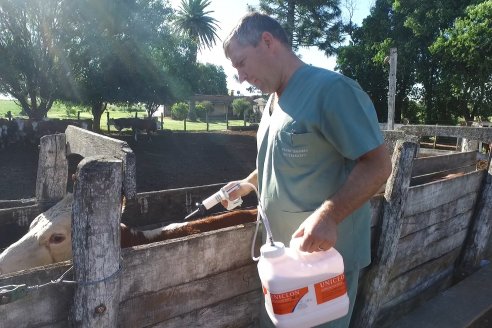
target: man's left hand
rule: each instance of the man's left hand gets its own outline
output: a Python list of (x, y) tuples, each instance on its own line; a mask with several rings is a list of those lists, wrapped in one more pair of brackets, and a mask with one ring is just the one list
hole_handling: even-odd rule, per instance
[(337, 224), (335, 220), (329, 216), (322, 216), (320, 210), (316, 210), (302, 223), (292, 236), (292, 238), (302, 238), (302, 241), (299, 243), (301, 251), (308, 252), (313, 252), (324, 251), (334, 246), (337, 240)]

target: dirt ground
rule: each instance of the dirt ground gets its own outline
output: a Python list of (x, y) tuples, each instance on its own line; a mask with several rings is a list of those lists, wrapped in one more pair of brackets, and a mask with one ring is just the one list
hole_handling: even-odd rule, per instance
[[(128, 135), (110, 135), (127, 142), (136, 155), (137, 192), (160, 190), (225, 182), (246, 177), (255, 167), (256, 157), (256, 132), (252, 131), (234, 132), (230, 131), (216, 132), (177, 132), (165, 131), (153, 136), (149, 143), (143, 134), (137, 143)], [(38, 160), (38, 145), (23, 145), (19, 144), (0, 150), (0, 200), (10, 200), (34, 197)]]

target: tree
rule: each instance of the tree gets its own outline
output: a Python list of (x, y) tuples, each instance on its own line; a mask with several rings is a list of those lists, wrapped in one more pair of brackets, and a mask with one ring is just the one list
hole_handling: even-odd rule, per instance
[(196, 62), (198, 50), (204, 47), (210, 48), (215, 45), (217, 39), (219, 38), (216, 32), (218, 27), (217, 20), (209, 15), (214, 11), (206, 11), (206, 7), (210, 6), (210, 1), (204, 0), (182, 0), (176, 18), (176, 23), (180, 31), (192, 39), (195, 45), (193, 62)]
[(59, 87), (63, 83), (58, 80), (69, 72), (65, 70), (65, 55), (61, 37), (65, 32), (59, 17), (65, 1), (61, 0), (26, 0), (22, 1), (4, 0), (0, 3), (0, 93), (10, 94), (21, 107), (24, 113), (31, 118), (40, 119), (44, 117), (51, 107), (58, 95)]
[(72, 33), (67, 35), (70, 46), (70, 61), (73, 65), (73, 84), (66, 90), (67, 98), (90, 105), (94, 119), (94, 128), (99, 127), (100, 118), (108, 102), (146, 103), (148, 111), (152, 111), (159, 104), (173, 103), (177, 89), (174, 81), (183, 81), (183, 76), (175, 64), (182, 64), (187, 54), (172, 35), (170, 27), (167, 25), (171, 18), (172, 10), (158, 2), (147, 0), (135, 2), (123, 2), (108, 0), (76, 0), (67, 9), (68, 22), (72, 24)]
[(250, 102), (244, 98), (241, 98), (233, 100), (232, 104), (233, 112), (237, 117), (241, 117), (242, 116), (247, 115), (252, 111), (253, 107), (251, 103), (252, 102)]
[(224, 71), (223, 67), (211, 64), (205, 64), (197, 63), (197, 74), (196, 85), (194, 89), (197, 94), (220, 95), (227, 95), (228, 90), (227, 87), (226, 75)]
[(184, 120), (187, 118), (189, 109), (189, 105), (187, 103), (181, 102), (173, 105), (172, 104), (171, 111), (171, 115), (172, 119), (177, 120)]
[(202, 120), (203, 120), (207, 117), (205, 116), (210, 114), (214, 111), (214, 107), (212, 103), (213, 102), (208, 101), (203, 101), (196, 104), (195, 109), (197, 116)]
[(395, 103), (395, 121), (400, 122), (402, 116), (410, 118), (415, 122), (416, 117), (409, 112), (409, 95), (415, 83), (415, 66), (413, 62), (413, 50), (409, 43), (413, 33), (403, 25), (405, 17), (393, 10), (391, 0), (378, 0), (371, 9), (371, 13), (363, 22), (361, 27), (354, 27), (352, 34), (352, 40), (350, 44), (339, 48), (337, 59), (337, 69), (345, 75), (355, 79), (370, 96), (375, 106), (380, 123), (386, 121), (387, 117), (388, 72), (390, 67), (385, 63), (385, 58), (389, 53), (390, 47), (396, 47), (398, 51), (397, 88)]
[(449, 91), (454, 102), (459, 104), (458, 108), (467, 122), (473, 120), (477, 117), (485, 119), (492, 115), (492, 12), (492, 1), (489, 0), (477, 5), (471, 6), (466, 9), (466, 16), (457, 19), (452, 27), (444, 31), (431, 47), (431, 53), (440, 59), (443, 73), (443, 79), (447, 80), (450, 86)]
[(342, 42), (343, 25), (341, 17), (341, 11), (339, 7), (339, 0), (260, 0), (260, 10), (273, 17), (279, 21), (286, 31), (293, 49), (296, 50), (300, 47), (305, 47), (314, 46), (325, 52), (327, 56), (335, 54), (337, 46)]
[(438, 58), (430, 52), (430, 47), (443, 31), (452, 26), (456, 18), (462, 16), (466, 7), (474, 0), (451, 1), (447, 0), (426, 0), (408, 1), (394, 0), (393, 5), (394, 12), (404, 16), (405, 18), (403, 25), (411, 31), (412, 37), (408, 44), (413, 51), (411, 55), (414, 61), (416, 78), (416, 81), (422, 85), (422, 101), (425, 107), (426, 116), (424, 121), (428, 124), (445, 123), (453, 123), (453, 113), (456, 109), (449, 106), (453, 104), (451, 102), (446, 91), (449, 86), (441, 79), (442, 75), (441, 66)]
[(374, 101), (380, 119), (386, 117), (387, 72), (388, 66), (384, 64), (384, 59), (388, 54), (390, 47), (397, 47), (398, 53), (397, 86), (395, 118), (397, 122), (402, 116), (415, 121), (420, 118), (421, 108), (424, 108), (423, 122), (430, 124), (455, 124), (460, 105), (456, 98), (451, 97), (449, 79), (444, 77), (454, 68), (441, 65), (443, 59), (430, 51), (432, 45), (442, 32), (452, 26), (457, 17), (462, 16), (467, 3), (472, 1), (417, 0), (413, 1), (387, 0), (377, 0), (369, 15), (363, 22), (362, 26), (354, 30), (351, 44), (340, 49), (337, 62), (341, 72), (356, 79), (369, 94)]

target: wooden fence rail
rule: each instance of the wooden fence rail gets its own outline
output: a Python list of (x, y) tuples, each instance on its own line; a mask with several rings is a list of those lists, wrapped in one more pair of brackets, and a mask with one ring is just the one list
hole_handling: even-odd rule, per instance
[[(62, 135), (43, 143), (45, 158), (40, 161), (39, 193), (45, 201), (58, 197), (58, 189), (63, 187), (63, 175), (57, 173), (55, 167), (63, 167), (62, 148), (65, 142), (66, 153), (81, 153), (85, 158), (78, 166), (74, 191), (73, 227), (74, 271), (64, 277), (78, 284), (43, 284), (65, 273), (72, 261), (0, 277), (0, 286), (23, 284), (31, 286), (26, 297), (0, 305), (0, 317), (5, 327), (64, 327), (69, 326), (134, 327), (149, 326), (172, 327), (252, 327), (257, 323), (262, 294), (255, 264), (250, 257), (250, 245), (255, 225), (248, 224), (163, 242), (119, 250), (120, 195), (128, 195), (128, 211), (121, 220), (137, 225), (152, 225), (159, 219), (168, 223), (171, 219), (180, 220), (194, 203), (217, 189), (220, 185), (136, 194), (134, 169), (135, 157), (126, 144), (71, 127)], [(487, 142), (492, 141), (492, 132), (484, 128), (462, 127), (458, 128), (402, 126), (402, 130), (385, 133), (385, 138), (393, 154), (393, 171), (384, 195), (375, 195), (371, 201), (373, 237), (373, 262), (361, 277), (359, 294), (352, 323), (353, 327), (390, 327), (393, 320), (423, 300), (450, 286), (455, 276), (461, 277), (476, 269), (492, 228), (492, 169), (476, 169), (477, 152), (456, 153), (440, 156), (416, 158), (418, 136), (429, 135), (457, 136)], [(29, 206), (0, 209), (0, 226), (7, 224), (28, 224), (31, 216), (40, 211), (42, 205), (29, 202)], [(464, 173), (450, 179), (442, 179), (447, 173)]]

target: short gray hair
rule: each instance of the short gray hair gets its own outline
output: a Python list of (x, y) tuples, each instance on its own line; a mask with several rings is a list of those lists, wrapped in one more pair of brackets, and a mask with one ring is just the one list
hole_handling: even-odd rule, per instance
[(242, 46), (251, 46), (256, 47), (259, 43), (263, 32), (269, 32), (278, 40), (288, 48), (291, 48), (288, 36), (285, 31), (279, 23), (279, 22), (267, 15), (256, 12), (251, 12), (244, 16), (226, 38), (223, 44), (224, 52), (227, 58), (229, 58), (228, 49), (232, 40), (234, 39)]

